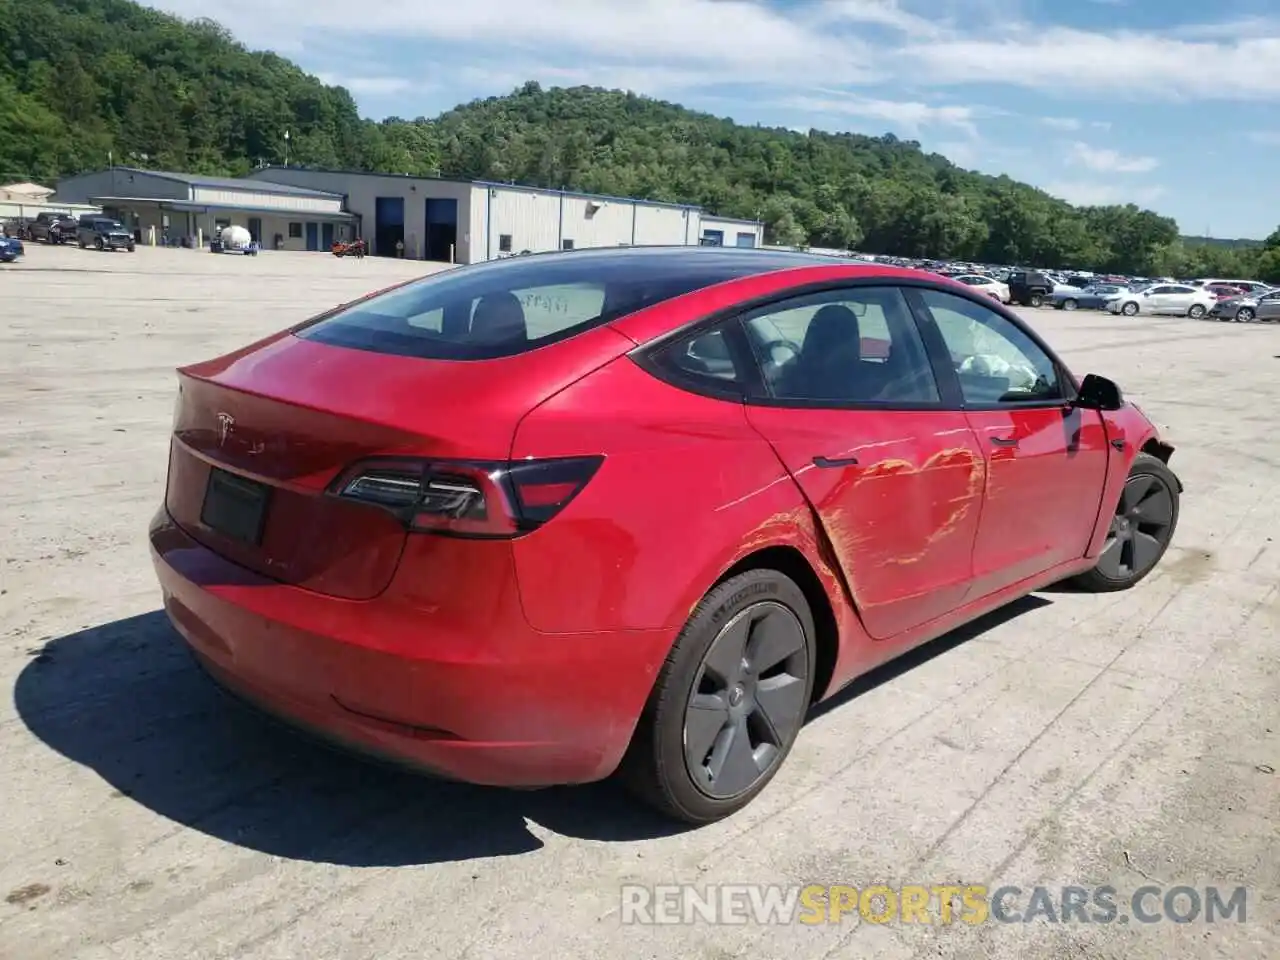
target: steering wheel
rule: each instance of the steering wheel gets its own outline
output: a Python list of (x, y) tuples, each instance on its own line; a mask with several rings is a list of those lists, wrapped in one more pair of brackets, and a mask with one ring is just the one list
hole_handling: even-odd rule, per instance
[[(799, 357), (801, 350), (800, 346), (792, 340), (785, 338), (773, 339), (762, 344), (762, 349), (769, 358), (771, 362), (781, 365), (787, 361), (787, 359), (794, 360)], [(791, 352), (791, 357), (781, 360), (774, 361), (774, 350), (779, 347)]]

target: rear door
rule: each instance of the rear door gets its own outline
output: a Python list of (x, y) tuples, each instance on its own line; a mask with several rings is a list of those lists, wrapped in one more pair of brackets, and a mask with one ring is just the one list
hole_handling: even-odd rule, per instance
[(915, 294), (950, 356), (967, 422), (975, 433), (987, 464), (985, 491), (973, 557), (974, 584), (971, 600), (998, 591), (1062, 563), (1085, 555), (1099, 511), (1110, 449), (1100, 413), (1071, 407), (1068, 400), (1074, 389), (1057, 362), (1026, 330), (988, 306), (943, 291), (922, 290)]
[(960, 605), (968, 592), (983, 484), (984, 459), (962, 411), (944, 409), (930, 361), (902, 291), (894, 286), (853, 286), (782, 300), (742, 317), (742, 326), (759, 361), (762, 377), (747, 407), (749, 421), (768, 440), (816, 512), (856, 600), (866, 630), (875, 639), (886, 639), (943, 615)]

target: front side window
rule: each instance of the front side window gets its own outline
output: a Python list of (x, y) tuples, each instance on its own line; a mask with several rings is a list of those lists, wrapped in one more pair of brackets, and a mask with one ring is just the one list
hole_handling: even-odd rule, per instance
[(807, 405), (843, 404), (914, 405), (938, 403), (939, 395), (928, 356), (902, 291), (895, 287), (854, 287), (800, 297), (753, 312), (743, 321), (761, 370), (769, 398), (778, 401), (799, 401)]
[(959, 380), (964, 402), (968, 405), (1043, 403), (1064, 400), (1066, 396), (1056, 365), (1044, 350), (1021, 328), (994, 310), (965, 298), (937, 290), (922, 290), (920, 294), (944, 341)]

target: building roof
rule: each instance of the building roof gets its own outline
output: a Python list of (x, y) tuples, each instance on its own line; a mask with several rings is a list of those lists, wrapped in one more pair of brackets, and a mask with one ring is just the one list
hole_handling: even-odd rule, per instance
[(15, 194), (37, 198), (48, 197), (54, 193), (54, 189), (29, 182), (21, 182), (0, 186), (0, 193)]
[(192, 187), (219, 189), (254, 190), (261, 193), (331, 198), (340, 198), (340, 194), (300, 187), (252, 178), (237, 178), (219, 177), (168, 171), (118, 166), (111, 169), (128, 173), (136, 173), (187, 184)]

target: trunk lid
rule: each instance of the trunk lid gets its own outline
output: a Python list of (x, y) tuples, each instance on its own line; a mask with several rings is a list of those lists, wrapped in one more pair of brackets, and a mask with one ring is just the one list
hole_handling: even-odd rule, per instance
[(400, 357), (312, 342), (285, 333), (217, 360), (180, 369), (165, 503), (173, 520), (198, 542), (233, 562), (281, 582), (348, 599), (369, 599), (384, 591), (394, 575), (408, 534), (399, 520), (377, 507), (332, 497), (325, 492), (339, 474), (356, 461), (382, 456), (442, 459), (506, 460), (519, 419), (533, 406), (634, 344), (604, 328), (553, 348), (502, 359), (459, 362)]

